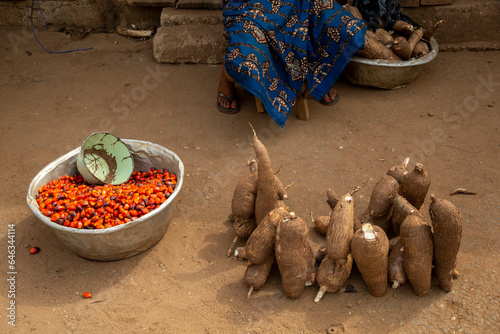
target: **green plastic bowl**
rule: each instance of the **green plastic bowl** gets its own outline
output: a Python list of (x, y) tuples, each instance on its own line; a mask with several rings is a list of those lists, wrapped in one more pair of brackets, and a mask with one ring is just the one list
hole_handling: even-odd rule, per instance
[(77, 168), (80, 173), (87, 183), (94, 184), (109, 184), (118, 185), (127, 182), (133, 172), (134, 166), (134, 162), (131, 154), (126, 144), (122, 142), (119, 138), (107, 132), (96, 132), (87, 137), (82, 146), (77, 158)]

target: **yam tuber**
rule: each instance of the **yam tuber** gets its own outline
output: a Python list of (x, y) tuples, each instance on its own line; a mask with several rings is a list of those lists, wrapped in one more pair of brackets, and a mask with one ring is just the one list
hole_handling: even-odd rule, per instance
[(352, 197), (349, 193), (341, 197), (330, 215), (330, 219), (326, 237), (326, 254), (335, 260), (340, 259), (345, 259), (350, 252), (350, 245), (353, 234), (354, 218), (354, 202)]
[(386, 174), (377, 182), (372, 191), (368, 207), (368, 211), (371, 217), (375, 219), (380, 218), (388, 214), (392, 204), (391, 198), (396, 195), (400, 187), (398, 181), (391, 176)]
[(246, 221), (240, 221), (238, 220), (234, 221), (233, 226), (233, 230), (235, 234), (235, 237), (232, 242), (226, 254), (226, 257), (230, 257), (235, 246), (239, 239), (247, 239), (252, 233), (255, 230), (256, 226), (255, 220), (252, 216), (252, 218)]
[(389, 169), (386, 174), (395, 178), (400, 184), (408, 172), (406, 168), (409, 162), (409, 157), (405, 158), (401, 165), (394, 166)]
[(353, 233), (354, 233), (361, 228), (362, 224), (360, 220), (357, 216), (354, 216)]
[(246, 251), (245, 247), (237, 247), (234, 253), (235, 257), (239, 260), (243, 260), (247, 259)]
[(249, 287), (247, 298), (249, 298), (252, 292), (259, 289), (263, 287), (266, 281), (272, 267), (275, 261), (275, 255), (273, 254), (267, 258), (263, 263), (259, 264), (255, 264), (247, 266), (244, 277), (245, 284)]
[(403, 260), (404, 270), (411, 285), (416, 295), (422, 296), (430, 292), (433, 255), (433, 242), (431, 226), (422, 221), (418, 215), (410, 214), (401, 225), (400, 233), (404, 249), (403, 256)]
[(389, 240), (389, 251), (390, 251), (395, 247), (396, 243), (398, 243), (400, 239), (400, 236), (395, 236), (397, 237), (394, 237), (390, 239)]
[(275, 178), (278, 195), (278, 197), (280, 200), (284, 200), (288, 199), (288, 196), (286, 188), (283, 184), (282, 182), (276, 174), (275, 173)]
[(329, 224), (330, 220), (330, 216), (319, 216), (315, 218), (314, 219), (313, 215), (311, 211), (311, 219), (315, 228), (320, 234), (325, 235), (327, 234)]
[(278, 194), (277, 185), (270, 158), (267, 150), (263, 143), (259, 140), (255, 131), (252, 126), (253, 134), (253, 146), (256, 156), (258, 168), (257, 172), (258, 176), (257, 193), (255, 203), (255, 216), (257, 225), (259, 225), (267, 214), (272, 210), (278, 206), (279, 197)]
[(327, 203), (330, 207), (332, 211), (339, 199), (339, 196), (333, 189), (329, 188), (326, 194), (327, 199)]
[(435, 270), (440, 287), (446, 291), (452, 291), (452, 282), (456, 265), (458, 252), (460, 247), (462, 235), (462, 223), (457, 208), (450, 202), (444, 199), (438, 199), (431, 193), (431, 203), (429, 208), (429, 212), (431, 217), (434, 234), (434, 260)]
[(368, 212), (368, 209), (363, 215), (362, 225), (363, 224), (367, 223), (378, 226), (386, 232), (386, 234), (391, 233), (392, 233), (391, 225), (392, 209), (390, 209), (388, 213), (385, 215), (376, 219), (371, 216)]
[(255, 208), (255, 199), (257, 191), (257, 174), (258, 173), (254, 172), (242, 178), (238, 183), (235, 188), (232, 199), (231, 206), (231, 211), (236, 220), (242, 221), (246, 221), (254, 214)]
[(396, 55), (392, 50), (386, 47), (386, 46), (379, 42), (374, 38), (367, 35), (365, 37), (365, 42), (363, 46), (356, 53), (362, 57), (373, 59), (382, 59), (392, 61), (401, 61), (401, 58)]
[[(233, 229), (234, 229), (235, 236), (226, 254), (226, 257), (230, 257), (233, 249), (239, 239), (247, 239), (255, 228), (256, 227), (256, 223), (254, 215), (255, 207), (255, 202), (257, 191), (258, 181), (257, 162), (255, 159), (248, 162), (248, 166), (250, 170), (251, 174), (244, 177), (239, 181), (236, 187), (232, 198), (230, 219), (234, 221)], [(279, 198), (282, 200), (287, 198), (286, 190), (280, 179), (275, 174), (275, 179)]]
[(393, 38), (391, 34), (384, 29), (382, 28), (378, 28), (377, 30), (376, 28), (375, 34), (377, 37), (378, 41), (384, 45), (389, 45), (393, 43)]
[[(321, 216), (314, 219), (313, 217), (313, 223), (317, 231), (322, 234), (326, 235), (329, 223), (330, 217), (328, 216)], [(339, 199), (338, 194), (332, 189), (327, 190), (327, 203), (333, 211)], [(357, 231), (361, 226), (361, 222), (358, 217), (354, 216), (353, 232)]]
[(418, 211), (422, 205), (424, 201), (431, 183), (431, 178), (421, 163), (417, 163), (413, 171), (407, 174), (401, 183), (400, 190), (400, 194), (405, 197)]
[(418, 42), (422, 39), (424, 32), (422, 28), (415, 28), (408, 38), (408, 39), (402, 36), (395, 37), (392, 45), (392, 49), (396, 55), (398, 55), (401, 59), (406, 60), (410, 59), (415, 48)]
[(243, 239), (247, 238), (251, 235), (254, 230), (256, 226), (255, 220), (253, 217), (246, 221), (242, 221), (236, 220), (234, 223), (233, 227), (236, 237)]
[[(254, 172), (240, 179), (240, 180), (235, 188), (232, 199), (230, 219), (234, 221), (233, 228), (235, 236), (226, 254), (226, 257), (231, 256), (232, 251), (238, 240), (248, 238), (255, 227), (256, 226), (254, 217), (255, 204), (255, 200), (257, 189), (257, 174)], [(251, 172), (254, 166), (253, 162), (248, 163)]]
[(378, 41), (379, 43), (380, 41), (377, 36), (374, 32), (368, 29), (367, 29), (365, 33), (365, 38), (367, 37), (372, 38)]
[(266, 261), (269, 256), (274, 252), (275, 240), (277, 228), (281, 220), (286, 217), (294, 214), (289, 212), (283, 208), (276, 208), (267, 214), (260, 225), (258, 225), (248, 239), (245, 248), (245, 254), (249, 264), (260, 264)]
[(326, 292), (334, 293), (340, 290), (340, 288), (344, 285), (350, 274), (352, 269), (353, 259), (350, 253), (346, 259), (344, 264), (340, 264), (330, 257), (325, 257), (321, 263), (317, 271), (317, 283), (319, 284), (320, 288), (313, 302), (319, 302)]
[(428, 44), (424, 41), (422, 40), (418, 42), (413, 51), (412, 56), (412, 57), (416, 58), (420, 58), (428, 54), (430, 51)]
[(307, 246), (306, 258), (307, 262), (307, 279), (305, 285), (305, 286), (309, 286), (313, 285), (316, 279), (316, 259), (317, 251), (313, 250), (313, 248), (310, 241), (308, 239)]
[(393, 204), (393, 208), (391, 220), (393, 229), (396, 235), (400, 235), (400, 227), (401, 225), (408, 215), (412, 213), (419, 214), (419, 211), (402, 196), (397, 194), (392, 200)]
[(411, 59), (411, 55), (417, 44), (422, 38), (424, 34), (424, 30), (422, 28), (418, 28), (414, 30), (408, 39), (409, 49), (410, 47), (410, 53), (407, 59)]
[(407, 60), (410, 59), (411, 55), (411, 49), (408, 41), (405, 37), (401, 36), (398, 36), (394, 38), (391, 48), (394, 53), (403, 60)]
[(423, 221), (427, 224), (431, 226), (432, 226), (432, 221), (428, 210), (426, 210), (425, 205), (422, 205), (419, 211), (418, 212), (420, 215)]
[(283, 218), (278, 226), (276, 237), (276, 243), (275, 248), (276, 260), (281, 275), (283, 292), (288, 296), (294, 299), (299, 297), (303, 290), (308, 279), (308, 244), (307, 235), (308, 229), (304, 220), (299, 217), (293, 216)]
[(248, 161), (247, 165), (249, 168), (251, 173), (257, 172), (257, 168), (258, 168), (257, 164), (257, 160), (255, 159), (251, 159), (253, 160)]
[(392, 288), (397, 289), (400, 285), (405, 283), (407, 279), (406, 275), (404, 271), (403, 262), (403, 253), (404, 249), (402, 241), (399, 237), (394, 246), (391, 250), (389, 254), (388, 263), (388, 275), (389, 281), (393, 283)]
[(326, 248), (323, 244), (323, 246), (318, 247), (314, 250), (313, 251), (314, 256), (317, 263), (321, 263), (321, 262), (326, 256)]
[(441, 20), (429, 28), (424, 31), (423, 38), (424, 39), (428, 41), (429, 41), (439, 27), (446, 22), (445, 20)]
[[(255, 209), (255, 203), (258, 187), (258, 172), (256, 171), (242, 178), (238, 183), (233, 194), (231, 206), (231, 211), (235, 220), (244, 221), (248, 220), (254, 213)], [(279, 199), (283, 200), (288, 198), (286, 190), (283, 184), (276, 174), (274, 176)]]
[(413, 25), (403, 21), (399, 20), (400, 21), (396, 21), (392, 27), (392, 30), (399, 33), (406, 35), (410, 35), (415, 29), (415, 27)]
[(363, 18), (361, 13), (357, 7), (347, 4), (342, 7), (346, 10), (356, 18), (360, 20), (364, 19)]
[(389, 246), (389, 242), (385, 233), (380, 227), (366, 223), (354, 235), (351, 244), (351, 249), (353, 258), (365, 282), (370, 293), (375, 296), (379, 297), (385, 295), (387, 291), (387, 273)]
[[(288, 199), (288, 195), (285, 187), (282, 182), (277, 175), (279, 171), (275, 173), (275, 177), (278, 194), (278, 195), (281, 200), (285, 200)], [(248, 162), (248, 166), (250, 170), (251, 173), (256, 173), (258, 170), (257, 160), (255, 159), (252, 160)], [(255, 177), (255, 187), (256, 187), (257, 187), (258, 174), (256, 174)], [(256, 194), (257, 188), (255, 188), (255, 192)]]

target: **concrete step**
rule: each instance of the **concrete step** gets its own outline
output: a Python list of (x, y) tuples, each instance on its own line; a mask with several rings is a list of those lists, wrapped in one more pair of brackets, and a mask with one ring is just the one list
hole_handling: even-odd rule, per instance
[(192, 24), (199, 25), (215, 25), (222, 24), (223, 17), (222, 14), (222, 10), (189, 10), (185, 9), (163, 8), (160, 19), (161, 26), (188, 25)]
[(223, 35), (222, 10), (192, 10), (184, 9), (164, 8), (162, 12), (160, 21), (161, 25), (153, 39), (153, 51), (155, 59), (161, 63), (193, 63), (216, 64), (223, 62), (227, 47), (227, 43)]
[(127, 0), (127, 4), (130, 6), (137, 7), (175, 7), (176, 3), (176, 0)]
[(455, 0), (451, 5), (435, 6), (422, 6), (414, 8), (401, 8), (402, 12), (424, 27), (426, 27), (442, 19), (447, 21), (437, 31), (434, 36), (440, 45), (455, 44), (463, 43), (464, 45), (473, 44), (477, 45), (483, 44), (486, 49), (491, 48), (495, 49), (500, 43), (500, 1), (496, 0), (478, 0), (474, 1), (464, 0)]
[(153, 39), (153, 53), (157, 62), (162, 63), (191, 63), (214, 64), (219, 64), (223, 62), (227, 46), (226, 42), (223, 36), (223, 28), (222, 24), (186, 24), (182, 25), (163, 26), (158, 29), (156, 34)]
[(127, 0), (127, 4), (130, 6), (141, 7), (175, 7), (181, 9), (222, 9), (223, 7), (222, 0)]
[(453, 2), (453, 0), (420, 0), (419, 3), (421, 6), (430, 5), (445, 5), (452, 4)]
[(222, 9), (223, 7), (222, 0), (178, 0), (176, 6), (179, 9)]

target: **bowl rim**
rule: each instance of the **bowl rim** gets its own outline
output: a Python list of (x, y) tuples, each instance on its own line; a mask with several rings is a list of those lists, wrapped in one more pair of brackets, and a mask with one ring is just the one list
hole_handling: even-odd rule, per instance
[(430, 42), (431, 51), (426, 55), (422, 57), (416, 59), (412, 59), (404, 61), (398, 61), (398, 62), (380, 59), (370, 59), (357, 56), (353, 56), (351, 59), (352, 62), (364, 64), (369, 65), (373, 65), (385, 67), (394, 67), (392, 68), (415, 66), (422, 65), (430, 62), (437, 56), (439, 47), (437, 42), (434, 37), (431, 37)]
[(88, 140), (92, 137), (99, 134), (104, 134), (103, 138), (109, 135), (115, 138), (116, 138), (117, 142), (119, 142), (125, 146), (131, 159), (132, 166), (132, 170), (130, 174), (128, 175), (127, 180), (129, 179), (132, 174), (134, 170), (134, 160), (129, 148), (123, 141), (121, 138), (109, 132), (105, 131), (99, 131), (91, 134), (85, 139), (80, 147), (81, 162), (90, 175), (97, 180), (100, 184), (104, 184), (104, 181), (102, 180), (96, 175), (94, 173), (87, 165), (84, 154), (85, 148), (85, 146)]
[(159, 150), (169, 152), (172, 157), (179, 166), (179, 175), (176, 175), (177, 179), (177, 183), (174, 190), (167, 200), (156, 209), (139, 218), (136, 220), (113, 227), (101, 229), (80, 229), (68, 227), (52, 222), (51, 220), (41, 213), (35, 198), (30, 195), (30, 191), (34, 188), (35, 184), (41, 176), (53, 169), (62, 162), (78, 154), (80, 147), (77, 148), (69, 152), (53, 161), (43, 168), (32, 180), (28, 189), (27, 198), (26, 197), (28, 205), (37, 218), (50, 227), (60, 231), (78, 234), (89, 234), (96, 235), (107, 234), (117, 232), (131, 228), (147, 219), (152, 217), (160, 213), (161, 209), (167, 206), (174, 201), (181, 190), (184, 180), (184, 165), (178, 155), (162, 146), (151, 142), (129, 139), (124, 139), (122, 140), (125, 144), (130, 143), (136, 143), (147, 144), (152, 146)]

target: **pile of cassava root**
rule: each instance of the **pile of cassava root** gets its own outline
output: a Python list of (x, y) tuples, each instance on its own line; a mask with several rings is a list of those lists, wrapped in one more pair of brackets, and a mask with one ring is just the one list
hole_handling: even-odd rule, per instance
[(275, 173), (266, 149), (253, 130), (253, 146), (257, 159), (249, 163), (250, 174), (242, 178), (237, 185), (232, 198), (230, 219), (234, 222), (234, 232), (236, 236), (226, 255), (230, 257), (239, 239), (246, 240), (245, 246), (236, 248), (234, 254), (236, 258), (248, 261), (243, 281), (249, 287), (248, 298), (256, 290), (263, 287), (274, 264), (278, 267), (282, 282), (282, 288), (286, 295), (294, 299), (299, 297), (306, 286), (316, 285), (320, 288), (314, 301), (318, 302), (326, 292), (335, 293), (345, 285), (354, 265), (359, 270), (369, 292), (375, 296), (385, 296), (389, 281), (394, 289), (408, 280), (416, 295), (421, 296), (430, 292), (433, 267), (440, 287), (446, 291), (451, 291), (453, 279), (457, 279), (456, 260), (461, 240), (462, 228), (460, 217), (456, 207), (449, 201), (430, 195), (431, 201), (427, 214), (423, 204), (429, 190), (431, 179), (423, 165), (418, 162), (412, 171), (407, 170), (408, 158), (400, 165), (392, 167), (380, 179), (373, 188), (368, 205), (360, 220), (354, 215), (354, 195), (356, 190), (339, 197), (331, 188), (326, 192), (326, 201), (331, 210), (329, 216), (312, 217), (314, 228), (325, 237), (324, 244), (316, 245), (308, 239), (309, 228), (305, 220), (290, 211), (284, 201), (288, 198), (286, 189)]
[[(426, 55), (430, 52), (430, 40), (436, 31), (445, 21), (441, 20), (427, 28), (417, 27), (409, 23), (402, 21), (396, 21), (389, 31), (385, 30), (380, 21), (380, 27), (374, 30), (367, 29), (365, 37), (365, 44), (358, 50), (357, 55), (371, 59), (380, 59), (392, 61), (403, 61), (422, 57)], [(363, 19), (362, 15), (356, 7), (349, 5), (343, 7), (358, 19)]]

